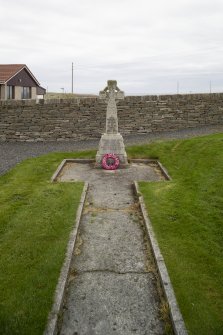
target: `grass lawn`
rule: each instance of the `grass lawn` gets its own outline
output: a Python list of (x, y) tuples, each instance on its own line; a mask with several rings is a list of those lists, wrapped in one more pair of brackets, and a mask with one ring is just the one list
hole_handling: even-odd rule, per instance
[(200, 335), (218, 335), (223, 334), (223, 134), (213, 135), (185, 140), (172, 141), (156, 143), (139, 147), (128, 148), (128, 155), (132, 157), (157, 157), (166, 168), (173, 179), (172, 182), (140, 183), (140, 189), (143, 194), (151, 220), (173, 284), (174, 288), (189, 334)]
[(54, 293), (65, 254), (66, 247), (70, 232), (75, 220), (75, 216), (84, 183), (77, 183), (51, 184), (50, 178), (63, 158), (86, 157), (92, 155), (88, 152), (75, 154), (51, 154), (37, 158), (24, 161), (8, 173), (0, 178), (0, 290), (1, 294), (0, 305), (0, 334), (25, 334), (29, 335), (42, 334), (46, 325), (47, 317), (52, 305)]
[[(185, 140), (158, 142), (148, 145), (127, 148), (128, 156), (134, 158), (144, 157), (159, 158), (174, 180), (170, 182), (140, 183), (140, 188), (145, 200), (174, 288), (189, 334), (197, 334), (217, 335), (223, 334), (223, 179), (223, 134), (219, 134)], [(50, 178), (63, 158), (94, 157), (96, 152), (80, 152), (76, 153), (56, 153), (25, 161), (0, 178), (0, 289), (1, 293), (0, 310), (0, 334), (42, 334), (45, 327), (48, 314), (51, 308), (55, 289), (64, 257), (69, 234), (72, 228), (83, 185), (82, 183), (71, 183), (51, 184)]]

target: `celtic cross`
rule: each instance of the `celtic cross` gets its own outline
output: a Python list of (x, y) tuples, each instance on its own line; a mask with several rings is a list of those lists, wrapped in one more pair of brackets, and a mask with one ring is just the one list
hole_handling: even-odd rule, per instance
[(117, 85), (117, 81), (113, 80), (107, 80), (107, 85), (103, 91), (100, 91), (99, 95), (100, 99), (105, 99), (107, 103), (106, 122), (106, 133), (109, 134), (118, 134), (118, 122), (117, 111), (116, 100), (123, 99), (124, 99), (124, 92), (119, 89)]

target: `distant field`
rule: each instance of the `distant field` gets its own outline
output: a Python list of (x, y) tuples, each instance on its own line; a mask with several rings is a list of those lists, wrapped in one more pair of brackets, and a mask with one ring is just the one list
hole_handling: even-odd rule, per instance
[(50, 92), (46, 93), (45, 98), (46, 99), (70, 99), (80, 97), (85, 98), (83, 97), (89, 98), (93, 97), (97, 97), (97, 95), (89, 94), (79, 94), (65, 93)]

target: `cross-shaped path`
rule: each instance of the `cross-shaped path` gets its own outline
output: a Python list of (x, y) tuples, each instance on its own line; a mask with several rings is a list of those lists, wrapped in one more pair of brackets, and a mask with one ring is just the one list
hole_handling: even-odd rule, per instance
[(154, 167), (142, 164), (132, 164), (126, 169), (120, 169), (112, 172), (94, 168), (88, 164), (69, 163), (64, 169), (59, 179), (61, 181), (84, 180), (90, 183), (83, 215), (81, 220), (79, 234), (74, 253), (61, 323), (60, 334), (67, 335), (87, 335), (134, 334), (138, 335), (144, 334), (157, 335), (164, 334), (164, 323), (161, 319), (160, 310), (161, 305), (150, 247), (145, 234), (137, 202), (133, 195), (132, 184), (134, 180), (142, 180), (157, 181), (163, 179), (159, 171)]

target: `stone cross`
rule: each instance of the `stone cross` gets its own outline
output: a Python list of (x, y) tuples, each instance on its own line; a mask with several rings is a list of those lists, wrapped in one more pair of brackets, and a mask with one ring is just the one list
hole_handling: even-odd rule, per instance
[(96, 156), (96, 166), (100, 166), (102, 159), (105, 154), (112, 153), (116, 155), (119, 159), (121, 167), (126, 167), (128, 164), (127, 155), (125, 149), (122, 135), (118, 131), (118, 121), (116, 101), (118, 99), (124, 99), (124, 93), (119, 89), (117, 85), (117, 81), (113, 80), (108, 80), (107, 85), (104, 90), (99, 93), (100, 99), (105, 99), (107, 103), (106, 122), (106, 133), (102, 134), (101, 139), (99, 143), (99, 149)]
[(118, 134), (118, 122), (117, 111), (116, 100), (120, 99), (124, 99), (124, 92), (119, 89), (117, 85), (117, 81), (113, 80), (108, 80), (107, 85), (104, 90), (99, 92), (99, 98), (101, 99), (105, 99), (107, 103), (106, 124), (106, 133), (109, 134)]

